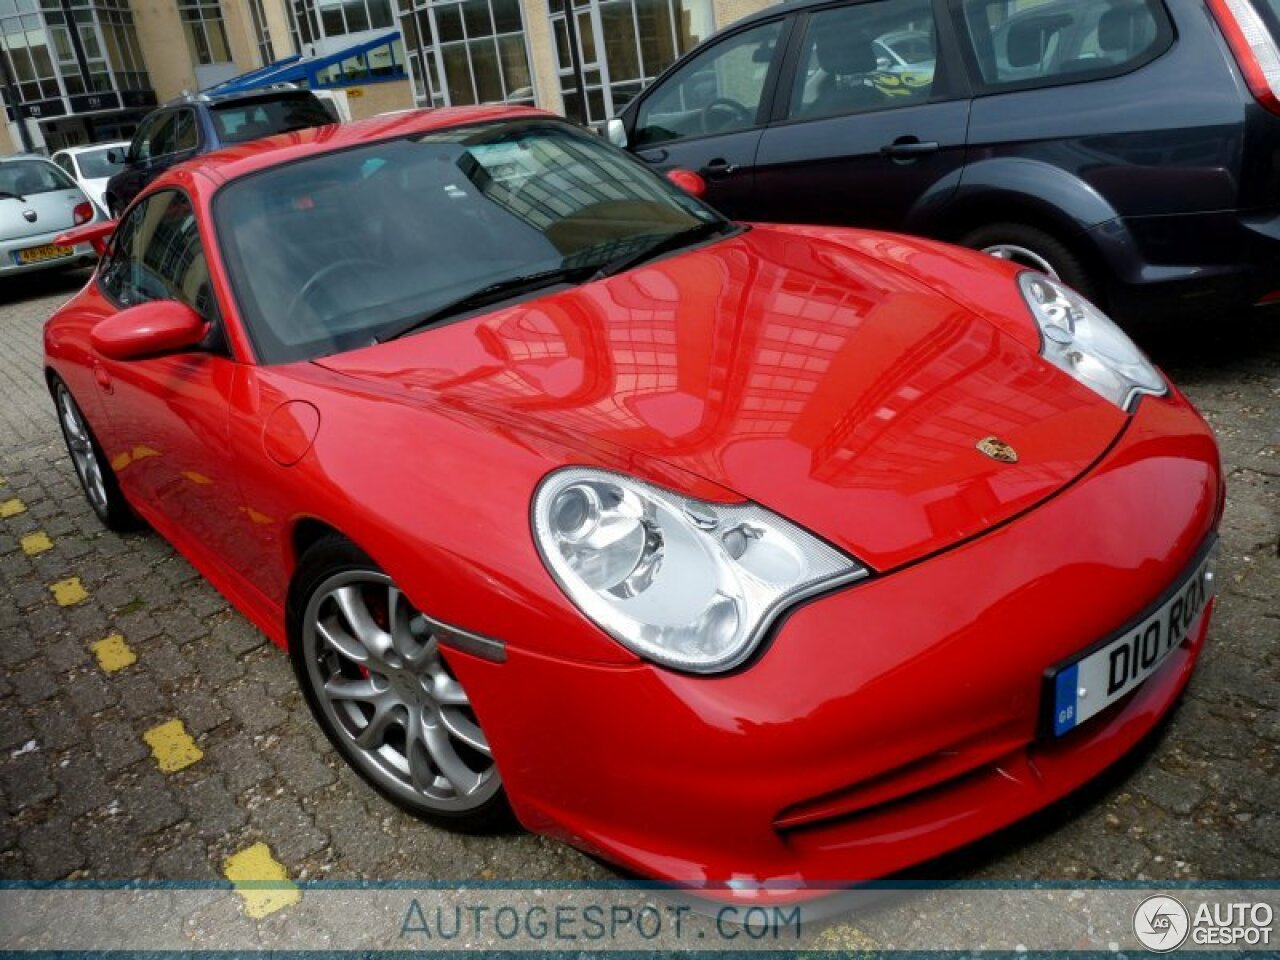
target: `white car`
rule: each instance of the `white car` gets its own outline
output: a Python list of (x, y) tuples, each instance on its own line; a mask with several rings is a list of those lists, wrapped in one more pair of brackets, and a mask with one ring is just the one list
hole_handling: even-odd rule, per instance
[(121, 169), (121, 164), (110, 159), (109, 155), (112, 150), (121, 161), (129, 148), (129, 140), (65, 148), (52, 155), (51, 160), (70, 175), (101, 210), (106, 211), (105, 191), (109, 178)]

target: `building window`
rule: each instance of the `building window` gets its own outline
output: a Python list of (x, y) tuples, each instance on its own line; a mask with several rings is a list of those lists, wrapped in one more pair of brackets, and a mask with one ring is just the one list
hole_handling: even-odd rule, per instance
[(530, 64), (519, 0), (400, 0), (401, 24), (418, 106), (461, 105), (484, 103), (533, 103), (534, 97)]
[[(290, 0), (289, 7), (291, 29), (297, 50), (302, 51), (304, 45), (313, 45), (319, 48), (317, 52), (324, 53), (325, 41), (332, 38), (349, 38), (353, 35), (378, 33), (394, 29), (396, 25), (392, 6), (393, 0)], [(348, 39), (343, 45), (350, 44)]]
[[(33, 104), (69, 97), (149, 90), (150, 82), (142, 59), (128, 0), (72, 0), (69, 10), (40, 10), (35, 0), (0, 0), (0, 54), (22, 102)], [(77, 57), (71, 31), (75, 30), (84, 58), (84, 71)], [(72, 113), (66, 103), (51, 113)], [(115, 105), (112, 97), (103, 107)]]
[(178, 8), (191, 54), (195, 63), (199, 65), (211, 65), (231, 62), (231, 58), (225, 25), (219, 0), (179, 0)]
[(548, 0), (565, 114), (584, 123), (600, 124), (623, 109), (656, 76), (679, 57), (705, 39), (714, 29), (711, 0)]
[(275, 57), (266, 15), (263, 6), (263, 0), (248, 0), (248, 4), (260, 63), (263, 67), (275, 61)]

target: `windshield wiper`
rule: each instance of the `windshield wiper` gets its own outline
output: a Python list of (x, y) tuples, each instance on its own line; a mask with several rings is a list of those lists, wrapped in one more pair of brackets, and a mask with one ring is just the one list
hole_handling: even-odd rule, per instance
[(727, 221), (719, 220), (700, 223), (688, 228), (663, 236), (653, 243), (639, 250), (622, 255), (600, 266), (591, 279), (598, 279), (619, 274), (665, 253), (726, 231), (733, 225)]
[(522, 292), (531, 291), (560, 282), (573, 282), (587, 278), (595, 269), (594, 265), (562, 266), (553, 269), (510, 277), (488, 284), (449, 301), (423, 315), (418, 316), (401, 326), (376, 337), (376, 342), (382, 343), (402, 337), (432, 325), (449, 317), (505, 299)]
[(19, 200), (21, 202), (26, 202), (24, 196), (8, 191), (0, 190), (0, 199), (6, 198)]

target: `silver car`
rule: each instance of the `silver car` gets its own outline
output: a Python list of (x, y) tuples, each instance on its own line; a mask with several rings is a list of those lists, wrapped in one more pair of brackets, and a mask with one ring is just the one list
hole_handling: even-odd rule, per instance
[(95, 262), (96, 256), (90, 244), (67, 246), (54, 243), (58, 233), (105, 217), (70, 177), (56, 165), (41, 157), (20, 155), (0, 159), (0, 277), (44, 269), (87, 265)]

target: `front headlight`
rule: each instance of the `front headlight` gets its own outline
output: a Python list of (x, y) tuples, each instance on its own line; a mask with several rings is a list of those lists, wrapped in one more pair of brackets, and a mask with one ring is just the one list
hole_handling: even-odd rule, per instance
[(572, 467), (551, 474), (538, 486), (533, 505), (534, 536), (545, 563), (562, 589), (587, 617), (636, 654), (673, 668), (706, 674), (729, 669), (745, 661), (777, 615), (791, 603), (831, 586), (867, 576), (867, 570), (836, 549), (756, 504), (724, 505), (695, 500), (622, 475), (595, 469)]
[(1039, 272), (1023, 272), (1018, 279), (1022, 293), (1042, 333), (1042, 356), (1126, 412), (1139, 394), (1162, 395), (1168, 388), (1161, 375), (1126, 334), (1084, 297)]

